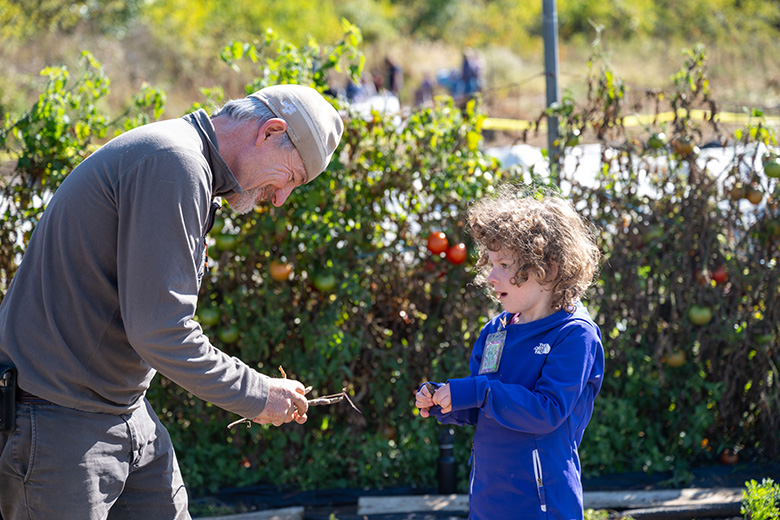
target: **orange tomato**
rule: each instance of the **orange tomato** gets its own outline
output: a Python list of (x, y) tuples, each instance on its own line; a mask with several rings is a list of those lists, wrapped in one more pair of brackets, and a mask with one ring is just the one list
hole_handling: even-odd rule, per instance
[(292, 264), (282, 262), (277, 260), (272, 260), (269, 266), (269, 273), (272, 279), (279, 282), (286, 281), (289, 277), (292, 271)]

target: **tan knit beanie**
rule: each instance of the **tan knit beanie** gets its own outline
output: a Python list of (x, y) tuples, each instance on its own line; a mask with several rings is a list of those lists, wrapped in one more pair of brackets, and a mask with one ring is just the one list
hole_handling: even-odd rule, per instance
[(335, 108), (315, 89), (301, 85), (286, 84), (266, 87), (250, 95), (265, 103), (277, 116), (287, 122), (287, 132), (302, 160), (307, 176), (306, 183), (310, 182), (324, 170), (330, 161), (343, 133), (344, 124)]

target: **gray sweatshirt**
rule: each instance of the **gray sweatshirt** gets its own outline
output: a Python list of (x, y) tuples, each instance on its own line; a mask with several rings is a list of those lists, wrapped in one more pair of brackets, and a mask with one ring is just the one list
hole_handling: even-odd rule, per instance
[(242, 191), (231, 171), (219, 154), (214, 128), (208, 115), (202, 110), (181, 118), (149, 124), (116, 137), (77, 166), (56, 191), (35, 230), (23, 260), (0, 307), (0, 361), (17, 366), (19, 388), (63, 406), (91, 412), (125, 413), (139, 407), (156, 370), (202, 399), (244, 417), (255, 417), (262, 412), (268, 397), (268, 378), (214, 347), (193, 318), (205, 257), (205, 237), (213, 199)]

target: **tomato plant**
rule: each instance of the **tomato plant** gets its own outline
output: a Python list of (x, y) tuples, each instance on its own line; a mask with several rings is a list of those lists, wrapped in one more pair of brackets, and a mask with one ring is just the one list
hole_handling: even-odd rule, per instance
[[(455, 237), (469, 203), (492, 192), (497, 183), (517, 181), (516, 171), (505, 170), (482, 153), (479, 102), (459, 106), (444, 97), (430, 107), (399, 115), (345, 118), (346, 132), (330, 166), (315, 182), (298, 188), (283, 206), (234, 215), (227, 206), (211, 232), (219, 262), (202, 280), (198, 316), (223, 350), (272, 376), (280, 363), (297, 379), (325, 392), (347, 388), (365, 415), (357, 419), (349, 408), (332, 407), (313, 428), (253, 429), (224, 432), (229, 414), (212, 406), (192, 407), (192, 395), (163, 377), (156, 377), (148, 394), (156, 409), (166, 409), (172, 439), (180, 451), (185, 479), (197, 490), (272, 480), (311, 489), (327, 483), (348, 486), (428, 485), (435, 476), (437, 422), (409, 420), (409, 392), (422, 382), (467, 374), (468, 353), (486, 317), (497, 311), (472, 284), (469, 270), (448, 268), (451, 247), (439, 228), (450, 222)], [(670, 88), (649, 99), (630, 100), (617, 75), (594, 64), (587, 79), (590, 95), (581, 109), (572, 102), (561, 116), (564, 137), (577, 127), (604, 150), (593, 183), (578, 182), (585, 162), (559, 169), (555, 180), (537, 171), (525, 172), (534, 184), (553, 190), (569, 185), (568, 196), (598, 230), (604, 255), (603, 269), (583, 300), (603, 332), (610, 366), (582, 447), (583, 474), (628, 471), (683, 471), (703, 460), (702, 439), (720, 439), (708, 458), (717, 461), (722, 446), (750, 446), (739, 455), (744, 460), (778, 459), (778, 407), (761, 405), (780, 401), (774, 371), (780, 315), (776, 263), (780, 224), (776, 182), (770, 162), (756, 185), (765, 191), (765, 205), (745, 220), (741, 204), (721, 204), (724, 192), (741, 202), (756, 173), (740, 169), (755, 158), (739, 150), (777, 147), (774, 131), (760, 116), (733, 137), (738, 154), (725, 171), (711, 171), (712, 165), (679, 148), (662, 162), (653, 152), (686, 135), (699, 139), (713, 130), (700, 128), (690, 111), (715, 103), (703, 73), (702, 56), (692, 51)], [(18, 201), (40, 199), (62, 179), (66, 167), (83, 158), (98, 141), (74, 140), (74, 128), (103, 132), (91, 99), (101, 88), (95, 75), (86, 79), (97, 89), (62, 88), (63, 77), (52, 78), (39, 107), (20, 117), (6, 111), (8, 126), (0, 130), (0, 155), (16, 161), (18, 178), (0, 186), (5, 205), (0, 233), (0, 293), (5, 289), (41, 209)], [(335, 47), (280, 48), (277, 55), (259, 55), (276, 46), (270, 35), (262, 48), (234, 42), (226, 52), (232, 62), (246, 56), (246, 72), (259, 71), (248, 91), (273, 83), (304, 82), (324, 91), (327, 68), (348, 57), (358, 36), (351, 34)], [(659, 128), (655, 121), (647, 131), (660, 137), (643, 145), (621, 122), (636, 100), (681, 115)], [(295, 267), (296, 277), (283, 285), (270, 283), (270, 259), (282, 257)], [(466, 461), (471, 432), (458, 429), (456, 447)], [(642, 173), (659, 189), (650, 198), (639, 190)], [(728, 284), (720, 285), (719, 263), (729, 265)], [(421, 247), (433, 230), (439, 243)], [(55, 115), (65, 110), (71, 123), (63, 125)], [(291, 453), (307, 464), (287, 465)], [(458, 477), (467, 483), (465, 463)], [(563, 146), (561, 160), (572, 152)], [(693, 301), (705, 309), (688, 309)]]

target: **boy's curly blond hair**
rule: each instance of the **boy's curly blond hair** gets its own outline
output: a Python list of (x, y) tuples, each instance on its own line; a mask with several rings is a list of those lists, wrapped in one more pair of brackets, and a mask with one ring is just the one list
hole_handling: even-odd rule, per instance
[(553, 310), (564, 309), (573, 313), (577, 302), (591, 285), (597, 272), (601, 255), (594, 232), (568, 201), (549, 192), (538, 198), (513, 185), (505, 185), (500, 188), (496, 195), (479, 200), (470, 207), (468, 213), (468, 224), (471, 235), (476, 243), (478, 254), (476, 284), (485, 287), (489, 287), (488, 277), (491, 269), (487, 253), (502, 250), (511, 253), (516, 262), (517, 270), (511, 282), (520, 287), (532, 274), (536, 276), (540, 284), (551, 286), (553, 292), (552, 305)]

